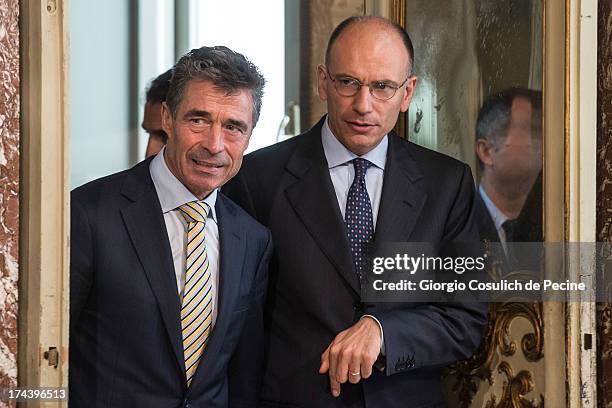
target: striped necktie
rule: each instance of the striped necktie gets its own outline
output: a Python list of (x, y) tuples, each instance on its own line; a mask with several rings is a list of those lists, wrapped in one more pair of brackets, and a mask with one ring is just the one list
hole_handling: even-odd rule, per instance
[(204, 202), (194, 201), (179, 206), (179, 211), (188, 223), (185, 282), (181, 304), (181, 324), (187, 384), (189, 386), (198, 366), (201, 356), (210, 336), (212, 324), (212, 281), (206, 249), (204, 230), (207, 217), (210, 211), (209, 205)]

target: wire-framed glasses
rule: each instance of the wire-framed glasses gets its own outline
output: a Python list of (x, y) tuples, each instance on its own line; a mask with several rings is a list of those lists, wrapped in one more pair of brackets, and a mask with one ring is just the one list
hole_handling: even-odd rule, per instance
[(357, 79), (349, 76), (337, 76), (334, 78), (329, 72), (327, 68), (324, 68), (328, 76), (333, 83), (336, 90), (341, 96), (350, 97), (355, 96), (360, 90), (362, 86), (368, 86), (371, 95), (376, 99), (384, 101), (391, 99), (395, 94), (407, 81), (410, 77), (410, 75), (399, 85), (389, 81), (376, 81), (369, 83), (363, 83)]

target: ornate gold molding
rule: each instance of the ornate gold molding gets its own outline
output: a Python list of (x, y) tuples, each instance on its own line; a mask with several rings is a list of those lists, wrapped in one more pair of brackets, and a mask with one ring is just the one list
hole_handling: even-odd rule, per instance
[[(458, 393), (459, 407), (468, 408), (471, 403), (481, 381), (486, 381), (492, 386), (494, 382), (493, 375), (494, 358), (498, 350), (503, 357), (510, 357), (516, 354), (517, 348), (516, 342), (511, 339), (510, 332), (511, 323), (517, 318), (521, 317), (527, 320), (531, 327), (531, 331), (523, 336), (521, 340), (521, 350), (527, 361), (534, 362), (542, 359), (544, 342), (543, 329), (543, 313), (542, 304), (537, 302), (526, 303), (518, 302), (509, 302), (507, 303), (493, 303), (489, 305), (489, 316), (487, 332), (482, 344), (472, 358), (458, 363), (448, 368), (445, 375), (455, 376), (455, 382), (453, 386), (453, 391)], [(508, 401), (504, 393), (499, 402)], [(504, 362), (511, 371), (513, 370), (508, 363)], [(502, 372), (501, 363), (497, 370)], [(525, 372), (531, 379), (531, 373)]]
[(487, 403), (485, 408), (544, 408), (544, 397), (540, 394), (540, 401), (536, 403), (534, 400), (529, 400), (523, 396), (533, 390), (534, 384), (531, 373), (523, 369), (515, 376), (512, 368), (508, 362), (504, 361), (498, 365), (498, 372), (505, 374), (507, 381), (504, 381), (502, 396), (499, 403), (498, 403), (494, 394)]
[[(511, 336), (511, 323), (518, 318), (523, 318), (530, 324), (530, 331), (521, 338), (521, 351), (527, 361), (536, 362), (543, 358), (544, 337), (543, 304), (538, 302), (504, 302), (504, 303), (489, 303), (488, 323), (484, 340), (472, 358), (458, 363), (448, 368), (445, 375), (454, 376), (455, 380), (452, 390), (458, 394), (459, 408), (469, 408), (482, 380), (487, 381), (490, 386), (494, 384), (493, 372), (495, 357), (497, 353), (504, 357), (510, 357), (515, 356), (518, 346)], [(500, 256), (493, 254), (488, 241), (483, 241), (488, 259), (492, 260), (489, 265), (489, 274), (493, 280), (499, 280), (505, 277)], [(524, 381), (528, 377), (532, 387), (520, 387), (514, 386), (514, 390), (530, 389), (519, 395), (520, 397), (533, 388), (531, 373), (524, 370), (517, 375), (517, 381)], [(495, 406), (496, 398), (492, 395), (492, 408), (503, 407), (514, 407), (514, 405), (503, 405), (511, 403), (505, 388), (499, 403)], [(508, 378), (514, 378), (512, 368), (508, 362), (502, 362), (498, 367), (498, 372), (506, 374)]]

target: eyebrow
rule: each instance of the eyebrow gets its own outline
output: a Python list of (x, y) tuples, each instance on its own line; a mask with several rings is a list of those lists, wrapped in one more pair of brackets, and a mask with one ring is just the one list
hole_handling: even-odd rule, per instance
[(196, 116), (209, 118), (212, 117), (211, 113), (207, 111), (195, 109), (194, 109), (187, 111), (184, 115), (184, 117), (192, 117)]
[[(245, 132), (248, 130), (248, 125), (243, 120), (233, 119), (229, 118), (223, 123), (226, 125), (232, 125), (240, 129)], [(210, 112), (202, 110), (193, 109), (185, 113), (184, 117), (200, 117), (211, 118), (212, 116)]]

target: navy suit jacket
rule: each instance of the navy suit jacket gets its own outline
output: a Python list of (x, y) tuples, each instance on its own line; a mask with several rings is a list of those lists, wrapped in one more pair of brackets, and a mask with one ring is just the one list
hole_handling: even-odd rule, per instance
[[(447, 364), (469, 357), (480, 343), (486, 322), (486, 304), (407, 304), (389, 303), (367, 304), (361, 302), (359, 285), (348, 246), (344, 224), (330, 177), (321, 141), (322, 121), (304, 134), (246, 156), (240, 173), (223, 188), (226, 193), (263, 224), (271, 229), (275, 247), (270, 269), (270, 282), (266, 312), (266, 324), (269, 337), (261, 405), (273, 407), (437, 407), (442, 401), (438, 370)], [(382, 194), (375, 235), (375, 242), (409, 241), (424, 242), (478, 242), (479, 237), (472, 215), (474, 185), (469, 167), (458, 161), (403, 140), (390, 134)], [(364, 314), (375, 315), (383, 325), (387, 368), (356, 385), (342, 384), (340, 398), (331, 397), (328, 376), (318, 374), (321, 354), (339, 332), (351, 326)]]
[(271, 252), (270, 233), (223, 194), (218, 195), (216, 206), (219, 227), (220, 261), (217, 320), (190, 387), (186, 387), (180, 320), (180, 303), (171, 251), (159, 200), (149, 173), (149, 159), (129, 170), (96, 180), (74, 190), (71, 196), (71, 311), (69, 390), (71, 407), (204, 407), (255, 406), (260, 389), (263, 357), (263, 307), (267, 282), (267, 267)]

